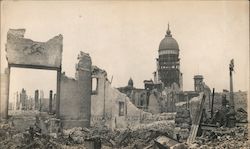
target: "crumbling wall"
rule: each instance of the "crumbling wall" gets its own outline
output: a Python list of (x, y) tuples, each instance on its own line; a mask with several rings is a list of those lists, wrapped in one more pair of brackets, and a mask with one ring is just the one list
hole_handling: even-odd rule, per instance
[(93, 67), (92, 68), (92, 78), (96, 78), (97, 80), (97, 89), (96, 91), (92, 91), (91, 102), (92, 102), (91, 107), (91, 125), (105, 125), (110, 128), (123, 128), (129, 126), (127, 125), (132, 125), (139, 124), (145, 112), (137, 108), (130, 100), (127, 96), (111, 86), (111, 82), (107, 79), (107, 73), (99, 68), (95, 66)]
[(201, 94), (197, 97), (193, 97), (190, 101), (189, 110), (190, 110), (190, 114), (192, 122), (194, 122), (196, 115), (200, 114), (195, 112), (198, 111), (196, 110), (200, 108), (200, 107), (203, 94), (204, 93), (199, 93)]
[(110, 120), (111, 115), (107, 113), (106, 113), (105, 109), (106, 111), (105, 105), (106, 107), (106, 94), (105, 96), (106, 90), (105, 92), (106, 86), (106, 79), (107, 73), (103, 70), (102, 70), (95, 66), (92, 66), (92, 79), (96, 79), (96, 90), (92, 90), (91, 101), (91, 125), (95, 125), (104, 123), (106, 120)]
[(7, 69), (6, 68), (5, 73), (1, 73), (1, 81), (0, 79), (1, 85), (1, 91), (0, 89), (1, 93), (0, 91), (1, 96), (0, 101), (0, 119), (6, 119), (8, 114), (8, 100), (9, 96), (8, 98), (9, 94), (8, 96), (9, 90), (8, 92), (9, 88), (9, 69)]
[[(62, 75), (61, 78), (61, 86), (60, 105), (60, 117), (62, 120), (64, 127), (71, 127), (69, 126), (70, 121), (75, 121), (78, 119), (80, 119), (80, 111), (76, 109), (79, 105), (79, 99), (81, 99), (77, 85), (78, 84), (77, 80), (68, 77), (64, 75)], [(75, 125), (81, 125), (76, 123), (75, 123)], [(73, 122), (72, 124), (74, 124)]]
[(102, 124), (100, 125), (105, 125), (111, 128), (126, 127), (125, 117), (126, 113), (126, 95), (121, 93), (116, 89), (112, 88), (110, 83), (107, 79), (106, 76), (107, 76), (106, 72), (96, 67), (95, 66), (94, 74), (91, 76), (98, 79), (97, 91), (96, 92), (92, 92), (91, 100), (92, 104), (91, 109), (91, 125), (97, 125)]
[(105, 99), (105, 114), (109, 115), (110, 117), (110, 121), (107, 121), (107, 124), (113, 128), (115, 127), (116, 128), (126, 127), (127, 125), (125, 121), (125, 116), (127, 111), (126, 106), (126, 95), (121, 93), (116, 89), (111, 87), (111, 86), (110, 82), (106, 81)]
[(60, 103), (60, 117), (62, 121), (62, 124), (64, 128), (80, 127), (90, 127), (91, 99), (91, 60), (88, 54), (81, 52), (79, 56), (78, 57), (79, 61), (76, 68), (76, 78), (78, 79), (69, 78), (62, 74), (60, 88), (61, 86)]
[(53, 67), (57, 67), (57, 68), (61, 67), (62, 55), (62, 42), (63, 38), (62, 35), (55, 36), (55, 37), (51, 39), (46, 42), (37, 42), (30, 39), (24, 38), (25, 29), (10, 29), (7, 34), (7, 42), (6, 47), (8, 64), (31, 65), (35, 68), (36, 67), (40, 66)]
[(158, 103), (157, 95), (153, 93), (153, 95), (152, 93), (149, 97), (149, 100), (148, 111), (153, 114), (157, 114), (161, 112), (161, 107), (159, 101)]
[(127, 113), (126, 118), (127, 124), (130, 126), (134, 126), (139, 124), (144, 122), (142, 121), (146, 119), (145, 118), (149, 115), (153, 115), (150, 113), (149, 113), (137, 108), (130, 100), (127, 96), (126, 99)]

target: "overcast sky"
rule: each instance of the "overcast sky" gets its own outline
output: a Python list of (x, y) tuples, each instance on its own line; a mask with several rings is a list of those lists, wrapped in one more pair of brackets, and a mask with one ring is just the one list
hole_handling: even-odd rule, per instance
[[(79, 51), (83, 51), (89, 53), (92, 59), (92, 63), (107, 71), (109, 80), (113, 75), (113, 80), (112, 85), (115, 87), (125, 86), (131, 76), (134, 81), (135, 87), (142, 88), (144, 80), (153, 78), (153, 73), (156, 69), (156, 64), (155, 60), (158, 55), (158, 49), (160, 41), (164, 38), (167, 28), (168, 21), (173, 36), (177, 41), (180, 47), (181, 71), (183, 74), (183, 84), (184, 90), (193, 90), (193, 75), (200, 74), (204, 76), (206, 84), (217, 91), (222, 91), (222, 89), (229, 89), (229, 66), (230, 59), (234, 58), (235, 62), (234, 85), (234, 90), (247, 90), (248, 85), (249, 59), (249, 10), (247, 1), (235, 2), (219, 2), (199, 1), (187, 2), (159, 1), (155, 2), (149, 1), (138, 1), (134, 2), (124, 1), (97, 1), (93, 2), (83, 1), (77, 1), (73, 2), (65, 1), (60, 2), (24, 1), (16, 1), (12, 2), (3, 2), (1, 6), (1, 40), (1, 48), (2, 68), (6, 66), (5, 52), (6, 34), (9, 28), (26, 28), (25, 38), (29, 38), (36, 41), (46, 41), (59, 34), (63, 34), (63, 53), (62, 68), (68, 76), (74, 77), (75, 69), (75, 65)], [(33, 71), (14, 69), (11, 73), (11, 88), (12, 92), (22, 87), (29, 89), (27, 90), (41, 89), (45, 90), (46, 95), (49, 89), (55, 90), (56, 84), (56, 72), (50, 71), (49, 73), (39, 70)]]

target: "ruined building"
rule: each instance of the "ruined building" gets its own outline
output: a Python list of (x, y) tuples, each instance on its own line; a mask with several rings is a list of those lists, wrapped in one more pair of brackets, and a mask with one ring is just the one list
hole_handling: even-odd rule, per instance
[(168, 28), (164, 39), (162, 39), (160, 43), (158, 52), (159, 56), (157, 59), (157, 71), (154, 72), (154, 80), (144, 80), (144, 89), (137, 89), (134, 87), (130, 87), (131, 79), (127, 86), (118, 88), (121, 92), (126, 94), (136, 106), (136, 107), (153, 113), (170, 112), (175, 112), (175, 103), (179, 101), (179, 94), (182, 89), (182, 74), (180, 71), (180, 69), (179, 46), (177, 42), (172, 36), (171, 32), (168, 25)]
[(145, 111), (150, 112), (154, 114), (165, 112), (176, 112), (178, 108), (176, 104), (181, 102), (186, 103), (194, 97), (198, 97), (200, 92), (204, 92), (207, 97), (208, 97), (205, 103), (208, 106), (210, 106), (210, 97), (211, 91), (209, 87), (204, 83), (202, 75), (194, 75), (194, 90), (190, 91), (183, 91), (182, 74), (180, 70), (179, 46), (177, 42), (172, 36), (171, 32), (168, 25), (168, 28), (164, 39), (162, 39), (160, 43), (158, 52), (159, 56), (157, 59), (157, 71), (154, 72), (154, 79), (148, 80), (144, 80), (144, 89), (139, 89), (135, 88), (133, 84), (132, 79), (130, 79), (127, 86), (118, 88), (119, 91), (126, 94), (130, 98), (132, 102), (136, 107), (144, 110)]
[(181, 90), (182, 88), (182, 74), (180, 71), (180, 65), (179, 50), (179, 46), (177, 42), (172, 36), (171, 32), (168, 24), (168, 29), (166, 33), (165, 38), (161, 40), (159, 47), (158, 54), (159, 52), (159, 56), (157, 59), (157, 71), (153, 74), (155, 74), (155, 80), (158, 81), (154, 83), (158, 83), (159, 81), (163, 83), (165, 87), (170, 87), (173, 83), (177, 83)]
[[(146, 120), (152, 120), (151, 114), (144, 111), (138, 108), (140, 103), (147, 102), (144, 100), (143, 91), (141, 95), (135, 93), (138, 89), (133, 88), (133, 82), (131, 78), (128, 82), (128, 86), (121, 88), (125, 93), (122, 93), (117, 89), (112, 87), (110, 82), (107, 77), (107, 72), (101, 69), (96, 66), (92, 66), (92, 82), (97, 84), (93, 84), (94, 87), (92, 91), (91, 100), (91, 125), (93, 126), (100, 125), (104, 125), (110, 128), (124, 128), (128, 126), (134, 126), (141, 123), (146, 123)], [(131, 92), (133, 96), (137, 96), (134, 104), (132, 103), (130, 98), (125, 94), (127, 92)]]
[[(126, 94), (128, 98), (129, 97), (131, 101), (137, 108), (142, 109), (146, 111), (147, 111), (149, 100), (149, 95), (150, 93), (151, 87), (150, 90), (147, 90), (145, 86), (145, 89), (137, 88), (134, 87), (132, 78), (130, 78), (128, 82), (128, 85), (124, 87), (117, 88), (120, 92)], [(153, 87), (152, 88), (153, 90)]]

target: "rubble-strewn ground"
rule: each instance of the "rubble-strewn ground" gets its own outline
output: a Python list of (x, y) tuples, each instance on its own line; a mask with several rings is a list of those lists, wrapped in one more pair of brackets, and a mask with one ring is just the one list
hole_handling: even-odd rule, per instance
[(248, 134), (247, 130), (247, 126), (240, 126), (242, 127), (227, 128), (223, 128), (223, 127), (215, 129), (215, 130), (204, 133), (201, 137), (197, 137), (195, 143), (189, 146), (190, 149), (205, 149), (209, 148), (214, 149), (250, 149), (250, 145), (247, 138), (247, 134)]
[[(106, 149), (117, 148), (122, 148), (129, 149), (133, 148), (138, 149), (144, 148), (154, 144), (154, 139), (161, 135), (168, 136), (172, 137), (174, 132), (174, 124), (167, 121), (159, 121), (153, 123), (147, 124), (143, 124), (136, 126), (132, 126), (128, 128), (124, 129), (118, 129), (112, 130), (105, 127), (99, 128), (95, 127), (87, 129), (88, 128), (75, 128), (64, 130), (60, 133), (56, 133), (44, 134), (38, 131), (41, 131), (35, 127), (31, 127), (34, 129), (29, 129), (24, 132), (18, 131), (11, 123), (7, 124), (1, 123), (0, 126), (0, 149), (11, 148), (23, 148), (27, 149), (42, 148), (46, 149), (51, 148), (63, 148), (79, 148), (83, 149), (87, 148), (85, 140), (100, 140), (102, 143), (102, 148)], [(188, 148), (193, 149), (249, 149), (250, 146), (247, 142), (247, 129), (244, 125), (240, 127), (236, 127), (231, 129), (227, 128), (218, 128), (212, 131), (209, 131), (203, 134), (203, 136), (197, 138), (195, 143), (188, 146)], [(178, 147), (174, 148), (177, 149)]]
[(10, 124), (1, 124), (0, 129), (0, 148), (62, 148), (85, 148), (85, 144), (84, 140), (92, 139), (100, 139), (102, 143), (102, 148), (134, 148), (132, 147), (141, 148), (153, 144), (153, 140), (160, 135), (173, 136), (174, 124), (166, 121), (160, 121), (155, 123), (147, 124), (143, 124), (139, 126), (122, 129), (111, 130), (107, 128), (103, 127), (99, 128), (89, 128), (91, 129), (83, 128), (76, 128), (65, 130), (58, 134), (54, 133), (47, 134), (43, 134), (38, 130), (34, 127), (24, 132), (20, 132), (14, 127)]

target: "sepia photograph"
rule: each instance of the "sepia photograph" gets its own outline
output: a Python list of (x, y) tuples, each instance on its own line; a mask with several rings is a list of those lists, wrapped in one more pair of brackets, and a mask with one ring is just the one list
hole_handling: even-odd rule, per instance
[(250, 106), (248, 106), (249, 94), (249, 4), (248, 0), (234, 1), (175, 1), (169, 0), (155, 1), (143, 0), (139, 1), (119, 0), (115, 1), (103, 0), (92, 1), (84, 0), (51, 0), (2, 0), (0, 11), (1, 43), (1, 62), (0, 71), (1, 75), (0, 106), (0, 149), (157, 149), (250, 149), (249, 135), (248, 131)]

